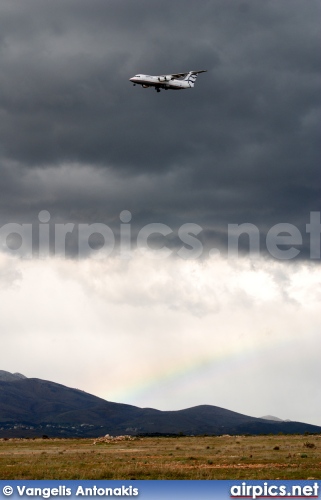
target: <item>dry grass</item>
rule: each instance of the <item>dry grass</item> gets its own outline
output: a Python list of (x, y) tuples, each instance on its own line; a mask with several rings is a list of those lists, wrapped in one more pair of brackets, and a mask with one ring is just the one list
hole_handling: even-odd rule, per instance
[[(0, 440), (0, 479), (159, 479), (312, 479), (321, 479), (321, 436), (277, 436), (226, 436), (216, 437), (143, 438), (135, 441), (98, 444), (94, 445), (94, 439), (72, 439)], [(306, 446), (307, 441), (315, 446)]]

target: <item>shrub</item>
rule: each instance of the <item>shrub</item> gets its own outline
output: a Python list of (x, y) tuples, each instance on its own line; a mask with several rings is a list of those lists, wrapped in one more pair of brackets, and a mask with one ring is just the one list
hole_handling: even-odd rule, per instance
[(308, 441), (304, 443), (304, 447), (310, 448), (312, 448), (310, 449), (315, 448), (315, 444), (311, 442), (308, 442)]

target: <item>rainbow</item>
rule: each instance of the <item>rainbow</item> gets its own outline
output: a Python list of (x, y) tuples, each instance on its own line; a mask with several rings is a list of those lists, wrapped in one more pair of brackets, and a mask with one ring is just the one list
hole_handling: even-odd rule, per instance
[(180, 393), (195, 391), (201, 391), (205, 380), (222, 380), (229, 375), (239, 378), (243, 376), (246, 372), (256, 373), (256, 370), (262, 370), (262, 363), (263, 359), (270, 356), (275, 350), (279, 350), (287, 346), (291, 342), (291, 338), (275, 339), (272, 340), (270, 336), (261, 336), (254, 342), (253, 337), (250, 342), (239, 340), (237, 344), (232, 344), (220, 349), (212, 355), (206, 356), (199, 356), (190, 360), (172, 361), (170, 366), (166, 370), (162, 369), (156, 370), (148, 377), (131, 377), (130, 383), (116, 389), (108, 394), (108, 400), (122, 402), (129, 404), (136, 404), (137, 399), (141, 401), (170, 386), (179, 386)]

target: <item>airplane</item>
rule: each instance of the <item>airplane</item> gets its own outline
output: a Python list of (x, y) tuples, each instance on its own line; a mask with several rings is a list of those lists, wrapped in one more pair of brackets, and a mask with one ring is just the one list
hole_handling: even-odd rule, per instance
[(206, 70), (200, 70), (198, 71), (191, 71), (182, 73), (154, 76), (142, 74), (138, 74), (128, 80), (133, 83), (134, 87), (136, 84), (140, 85), (144, 88), (154, 87), (158, 93), (161, 89), (170, 90), (179, 90), (184, 89), (193, 88), (198, 74), (208, 71)]

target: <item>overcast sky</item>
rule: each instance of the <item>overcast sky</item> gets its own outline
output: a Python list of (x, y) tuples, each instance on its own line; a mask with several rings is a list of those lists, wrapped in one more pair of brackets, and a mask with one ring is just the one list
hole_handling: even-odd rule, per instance
[[(316, 0), (239, 0), (170, 1), (124, 0), (2, 0), (0, 7), (0, 293), (1, 369), (54, 381), (85, 390), (110, 400), (163, 409), (179, 409), (200, 404), (211, 404), (254, 416), (267, 414), (321, 425), (320, 368), (321, 329), (320, 208), (321, 195), (320, 142), (321, 109), (320, 88), (320, 2)], [(133, 87), (128, 78), (138, 73), (159, 74), (204, 69), (193, 89), (177, 92)], [(253, 235), (237, 236), (240, 225)], [(57, 234), (69, 231), (62, 244)]]

